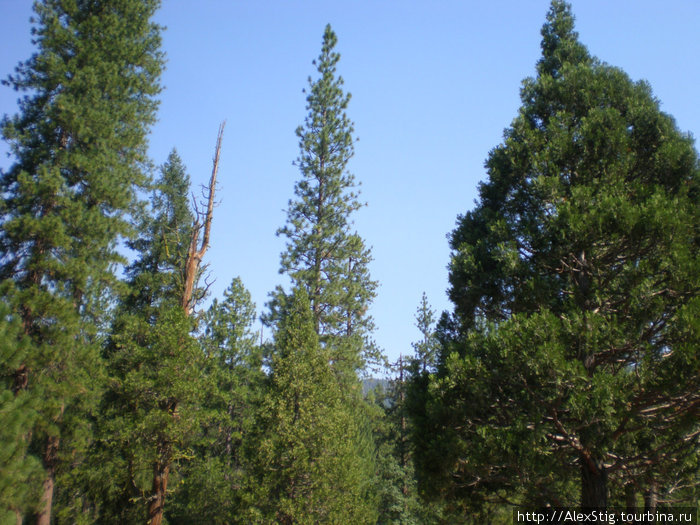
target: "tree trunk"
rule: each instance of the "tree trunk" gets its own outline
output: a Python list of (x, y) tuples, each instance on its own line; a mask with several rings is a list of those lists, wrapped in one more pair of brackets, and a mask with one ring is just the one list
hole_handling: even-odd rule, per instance
[(57, 458), (57, 454), (59, 446), (59, 438), (55, 436), (50, 436), (47, 440), (46, 449), (44, 455), (44, 465), (46, 472), (46, 476), (43, 483), (41, 500), (40, 505), (40, 509), (37, 515), (36, 525), (50, 525), (55, 481), (55, 471)]
[(585, 458), (581, 457), (581, 508), (588, 509), (605, 510), (607, 507), (607, 473), (602, 462), (589, 457)]
[(625, 496), (626, 508), (628, 512), (633, 512), (636, 507), (636, 492), (633, 483), (629, 483), (625, 485)]
[(154, 468), (154, 473), (152, 489), (152, 494), (148, 509), (148, 515), (149, 525), (161, 525), (163, 518), (165, 500), (170, 467), (170, 461), (164, 462), (157, 462)]
[[(636, 498), (636, 491), (633, 483), (630, 482), (625, 485), (625, 494), (626, 512), (629, 514), (634, 514), (637, 509)], [(625, 523), (634, 523), (634, 521), (629, 521)]]
[(645, 513), (648, 512), (655, 513), (657, 507), (658, 495), (657, 489), (657, 485), (655, 481), (651, 481), (648, 488), (644, 494), (644, 509)]

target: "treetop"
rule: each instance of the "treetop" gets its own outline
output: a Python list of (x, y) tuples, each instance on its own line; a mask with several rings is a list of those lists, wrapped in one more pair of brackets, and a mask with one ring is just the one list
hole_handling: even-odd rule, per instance
[(542, 57), (538, 63), (537, 70), (540, 75), (547, 74), (557, 78), (563, 65), (567, 63), (576, 64), (590, 61), (590, 57), (586, 47), (579, 42), (577, 33), (574, 29), (575, 18), (571, 10), (571, 5), (563, 0), (553, 0), (541, 31), (542, 39), (541, 43)]

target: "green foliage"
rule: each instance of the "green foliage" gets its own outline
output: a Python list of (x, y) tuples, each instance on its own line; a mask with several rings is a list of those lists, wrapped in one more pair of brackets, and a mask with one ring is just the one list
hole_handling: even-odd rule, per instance
[[(56, 285), (61, 292), (84, 295), (96, 280), (103, 286), (114, 279), (110, 266), (121, 260), (116, 251), (116, 237), (131, 232), (125, 216), (134, 205), (136, 188), (147, 181), (142, 169), (146, 163), (146, 135), (154, 117), (157, 104), (153, 97), (159, 92), (158, 78), (162, 65), (159, 28), (148, 21), (158, 2), (141, 0), (100, 5), (87, 5), (49, 0), (35, 5), (36, 17), (35, 38), (39, 50), (31, 59), (21, 64), (7, 82), (15, 89), (32, 93), (20, 101), (20, 114), (3, 122), (3, 135), (18, 162), (2, 178), (2, 188), (6, 195), (2, 236), (3, 253), (14, 255), (3, 264), (3, 276), (21, 274), (20, 281), (29, 280), (32, 269)], [(26, 251), (32, 254), (28, 260), (17, 255)], [(70, 278), (70, 288), (59, 285)]]
[[(26, 465), (42, 461), (45, 481), (57, 481), (57, 509), (79, 522), (81, 510), (67, 510), (79, 497), (66, 484), (83, 460), (90, 437), (90, 414), (94, 411), (103, 379), (99, 353), (106, 300), (115, 281), (114, 266), (123, 260), (116, 251), (118, 239), (131, 234), (129, 212), (138, 207), (136, 191), (146, 183), (146, 133), (154, 119), (161, 67), (159, 28), (149, 21), (158, 2), (142, 0), (94, 3), (48, 0), (35, 3), (35, 55), (18, 67), (5, 83), (26, 94), (20, 101), (19, 115), (2, 120), (2, 136), (9, 144), (15, 163), (1, 176), (0, 276), (5, 303), (10, 309), (5, 319), (22, 325), (13, 335), (22, 349), (22, 361), (14, 360), (12, 372), (3, 365), (3, 416), (21, 436), (14, 442), (25, 451), (15, 450), (6, 479), (24, 478), (30, 485), (22, 489), (3, 487), (3, 505), (7, 489), (10, 499), (27, 500), (40, 489), (39, 476), (27, 474)], [(53, 512), (50, 504), (8, 503), (21, 514), (36, 508), (47, 520)], [(48, 502), (53, 490), (48, 487), (41, 497)], [(17, 395), (12, 401), (7, 392)]]
[[(486, 161), (489, 178), (480, 188), (480, 200), (475, 209), (460, 217), (451, 238), (450, 296), (455, 305), (455, 316), (447, 322), (439, 369), (416, 412), (422, 433), (420, 465), (423, 475), (455, 500), (474, 502), (504, 490), (517, 502), (606, 506), (608, 490), (619, 495), (627, 483), (642, 492), (652, 480), (669, 489), (677, 480), (681, 463), (698, 453), (697, 418), (692, 414), (698, 399), (698, 285), (700, 278), (698, 259), (698, 162), (691, 137), (678, 132), (672, 118), (662, 113), (646, 82), (633, 83), (622, 71), (592, 59), (577, 38), (568, 4), (554, 0), (542, 33), (542, 58), (537, 65), (538, 77), (523, 82), (521, 111)], [(580, 479), (580, 500), (576, 494), (575, 479)]]
[(171, 523), (246, 523), (245, 510), (249, 505), (253, 493), (251, 467), (257, 445), (253, 440), (256, 412), (262, 401), (265, 374), (262, 368), (262, 352), (256, 341), (253, 325), (256, 318), (255, 307), (240, 278), (234, 278), (225, 292), (221, 302), (215, 299), (203, 319), (205, 331), (200, 341), (204, 354), (203, 374), (207, 377), (207, 392), (201, 404), (201, 433), (194, 445), (194, 456), (183, 471), (182, 485), (168, 517)]
[(415, 343), (412, 344), (415, 357), (419, 364), (421, 372), (433, 371), (436, 365), (439, 348), (439, 341), (434, 327), (435, 321), (434, 312), (429, 305), (426, 294), (423, 293), (419, 307), (417, 309), (415, 318), (417, 327), (421, 334), (421, 339)]
[(189, 460), (193, 437), (198, 427), (198, 407), (204, 391), (201, 371), (203, 358), (200, 346), (191, 334), (195, 325), (180, 303), (183, 291), (182, 270), (190, 240), (193, 218), (187, 205), (189, 179), (177, 154), (173, 151), (164, 165), (152, 200), (153, 218), (144, 224), (141, 236), (132, 244), (143, 251), (127, 272), (130, 277), (128, 290), (121, 302), (106, 354), (110, 379), (102, 410), (100, 446), (95, 455), (104, 474), (104, 481), (92, 488), (103, 508), (103, 521), (118, 523), (141, 521), (145, 519), (146, 502), (152, 497), (152, 484), (154, 468), (177, 470), (178, 463)]
[(135, 311), (145, 308), (151, 308), (167, 302), (174, 304), (180, 301), (183, 286), (184, 270), (194, 222), (194, 217), (190, 209), (188, 199), (190, 184), (190, 178), (177, 152), (173, 150), (160, 170), (160, 176), (153, 188), (150, 213), (141, 215), (140, 232), (137, 238), (129, 242), (129, 247), (140, 255), (128, 268), (126, 273), (132, 284), (132, 292), (125, 298), (126, 302), (125, 306)]
[(369, 481), (373, 463), (367, 461), (368, 451), (359, 449), (357, 445), (368, 441), (361, 438), (364, 432), (343, 393), (329, 364), (329, 351), (319, 345), (314, 325), (315, 321), (307, 294), (303, 289), (296, 288), (290, 297), (275, 338), (275, 353), (272, 363), (268, 391), (261, 407), (256, 439), (258, 480), (257, 515), (260, 522), (299, 523), (373, 523), (376, 519), (374, 500)]
[[(290, 240), (282, 256), (280, 272), (289, 274), (294, 286), (301, 286), (307, 291), (314, 317), (315, 328), (322, 344), (332, 349), (331, 357), (341, 374), (352, 375), (364, 364), (363, 359), (376, 351), (366, 339), (373, 326), (371, 318), (367, 314), (367, 308), (375, 294), (376, 282), (370, 279), (368, 265), (372, 258), (361, 237), (352, 231), (351, 214), (360, 208), (354, 176), (347, 172), (346, 166), (354, 152), (353, 125), (345, 113), (351, 96), (342, 90), (343, 79), (335, 73), (340, 56), (334, 49), (338, 38), (328, 25), (324, 33), (321, 53), (315, 63), (319, 76), (315, 81), (310, 78), (305, 123), (296, 130), (299, 141), (300, 154), (296, 162), (302, 177), (295, 185), (295, 200), (289, 202), (287, 224), (276, 232)], [(284, 307), (284, 292), (279, 288), (273, 296), (269, 321), (278, 318), (276, 311)]]
[(0, 474), (0, 523), (16, 523), (16, 513), (21, 515), (34, 509), (39, 498), (38, 489), (43, 478), (43, 474), (40, 461), (35, 457), (27, 454), (26, 441), (34, 425), (37, 415), (34, 405), (35, 401), (27, 391), (13, 392), (14, 373), (27, 357), (26, 339), (21, 338), (22, 328), (18, 318), (10, 315), (8, 306), (3, 301), (0, 305), (0, 377), (2, 388), (0, 394)]

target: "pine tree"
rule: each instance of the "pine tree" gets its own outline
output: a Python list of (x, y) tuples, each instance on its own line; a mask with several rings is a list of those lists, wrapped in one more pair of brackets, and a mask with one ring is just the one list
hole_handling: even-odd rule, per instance
[[(145, 521), (148, 506), (148, 520), (161, 515), (171, 467), (185, 457), (197, 424), (196, 410), (203, 392), (201, 369), (202, 351), (191, 333), (194, 329), (193, 320), (181, 304), (185, 286), (185, 266), (193, 232), (194, 218), (188, 206), (189, 177), (178, 155), (173, 151), (163, 166), (152, 201), (152, 217), (146, 217), (141, 236), (130, 246), (140, 251), (140, 256), (128, 269), (128, 293), (122, 298), (106, 355), (111, 384), (102, 409), (105, 418), (100, 422), (102, 448), (98, 457), (106, 474), (96, 498), (103, 508), (102, 521), (118, 523)], [(158, 512), (151, 514), (152, 501), (160, 501)]]
[(423, 293), (419, 307), (417, 309), (415, 318), (417, 327), (421, 334), (421, 339), (412, 345), (414, 350), (415, 359), (419, 362), (421, 372), (433, 371), (436, 363), (439, 344), (435, 330), (435, 313), (431, 308), (428, 302), (426, 294)]
[(374, 500), (367, 471), (374, 466), (367, 459), (367, 453), (358, 452), (357, 443), (362, 441), (358, 435), (363, 432), (346, 401), (329, 362), (329, 351), (320, 346), (315, 329), (315, 318), (305, 289), (296, 288), (288, 299), (285, 310), (279, 320), (268, 390), (261, 408), (256, 442), (259, 488), (257, 513), (262, 522), (295, 523), (372, 523), (376, 521)]
[(698, 262), (699, 161), (691, 137), (678, 131), (672, 118), (662, 113), (646, 82), (632, 82), (623, 72), (591, 57), (576, 36), (569, 4), (554, 0), (543, 29), (542, 54), (536, 77), (523, 82), (521, 111), (487, 160), (488, 180), (480, 186), (480, 199), (475, 209), (460, 217), (451, 238), (450, 293), (456, 311), (444, 334), (447, 338), (426, 406), (430, 417), (423, 421), (422, 434), (442, 437), (425, 446), (420, 468), (454, 497), (467, 501), (502, 490), (531, 503), (554, 505), (577, 503), (598, 509), (621, 499), (628, 488), (642, 489), (651, 480), (662, 490), (698, 452), (698, 329), (700, 268)]
[[(306, 122), (295, 131), (299, 139), (300, 154), (296, 162), (302, 177), (295, 185), (296, 200), (289, 202), (287, 224), (277, 232), (289, 240), (281, 259), (281, 272), (289, 275), (294, 286), (302, 286), (308, 293), (314, 317), (315, 329), (323, 345), (331, 349), (331, 357), (338, 372), (353, 375), (363, 364), (363, 359), (374, 350), (365, 340), (372, 328), (371, 318), (367, 314), (368, 306), (375, 293), (376, 283), (370, 279), (368, 267), (371, 257), (360, 236), (352, 232), (351, 214), (360, 208), (354, 176), (347, 172), (347, 164), (354, 152), (353, 125), (345, 113), (351, 96), (342, 90), (343, 79), (335, 74), (340, 55), (334, 50), (338, 38), (328, 25), (324, 32), (321, 54), (315, 63), (319, 76), (316, 80), (309, 79)], [(284, 294), (279, 289), (272, 303), (271, 319), (275, 319), (275, 309), (283, 308)]]
[[(314, 63), (319, 76), (316, 80), (309, 79), (306, 122), (295, 131), (299, 139), (300, 155), (295, 163), (301, 172), (301, 179), (295, 185), (295, 200), (290, 200), (287, 215), (287, 224), (277, 232), (289, 240), (281, 258), (281, 272), (289, 275), (294, 290), (303, 290), (308, 298), (319, 356), (305, 356), (306, 360), (326, 359), (337, 382), (341, 399), (328, 404), (334, 409), (323, 416), (335, 421), (343, 421), (347, 432), (342, 439), (337, 435), (328, 435), (343, 463), (346, 457), (354, 456), (356, 467), (349, 470), (355, 477), (355, 487), (346, 489), (350, 498), (373, 484), (375, 448), (372, 439), (369, 406), (363, 398), (358, 374), (368, 358), (376, 358), (376, 350), (369, 338), (373, 325), (367, 310), (376, 290), (376, 283), (370, 279), (368, 267), (371, 257), (361, 237), (352, 230), (351, 215), (360, 208), (354, 176), (347, 171), (347, 165), (354, 152), (353, 125), (345, 113), (351, 96), (343, 91), (343, 79), (335, 74), (340, 57), (334, 50), (338, 38), (328, 25), (324, 31), (321, 53)], [(267, 321), (277, 325), (294, 308), (288, 303), (292, 298), (279, 287), (273, 296)], [(315, 470), (306, 474), (309, 483), (325, 483), (345, 486), (346, 474), (329, 463), (330, 472)], [(287, 378), (291, 372), (278, 367), (299, 365), (290, 359), (277, 361), (278, 378)], [(362, 504), (363, 512), (374, 513), (374, 498), (368, 498)], [(340, 517), (339, 510), (325, 510), (331, 515)], [(329, 384), (328, 396), (338, 394)], [(278, 352), (285, 344), (275, 346), (272, 352)], [(308, 370), (305, 381), (314, 380)], [(314, 371), (319, 365), (307, 363)], [(330, 498), (329, 506), (340, 499)], [(352, 513), (361, 511), (354, 505)]]
[[(14, 509), (25, 516), (36, 508), (38, 524), (49, 524), (57, 476), (80, 461), (81, 450), (90, 438), (85, 413), (94, 407), (100, 375), (98, 322), (108, 288), (115, 282), (114, 265), (122, 260), (116, 251), (118, 237), (131, 234), (127, 213), (136, 207), (136, 189), (147, 181), (144, 172), (147, 130), (154, 119), (161, 67), (159, 28), (149, 21), (158, 2), (143, 0), (91, 3), (48, 0), (35, 3), (36, 16), (34, 34), (38, 50), (6, 83), (27, 94), (20, 102), (20, 114), (3, 122), (2, 135), (9, 143), (16, 162), (0, 179), (4, 201), (1, 206), (0, 273), (10, 318), (22, 324), (19, 344), (25, 349), (24, 358), (11, 372), (3, 364), (3, 399), (8, 390), (17, 395), (16, 406), (25, 404), (18, 399), (26, 396), (37, 417), (21, 432), (27, 453), (42, 461), (44, 472), (40, 503)], [(14, 410), (1, 415), (15, 421)], [(70, 456), (70, 463), (62, 463), (63, 456)]]
[(0, 363), (2, 363), (3, 388), (0, 392), (0, 444), (0, 473), (0, 523), (8, 523), (21, 522), (22, 514), (35, 508), (40, 496), (39, 489), (43, 475), (39, 459), (26, 453), (26, 435), (33, 426), (37, 414), (32, 399), (26, 390), (14, 392), (6, 381), (12, 378), (12, 374), (27, 358), (26, 338), (21, 337), (23, 328), (19, 318), (10, 316), (8, 307), (3, 301), (0, 305)]
[(421, 503), (418, 497), (408, 439), (409, 432), (407, 426), (404, 382), (405, 360), (401, 357), (397, 364), (399, 377), (389, 382), (386, 391), (379, 387), (371, 394), (375, 401), (376, 413), (373, 418), (373, 428), (377, 445), (377, 474), (376, 489), (379, 499), (379, 516), (376, 524), (399, 524), (406, 525), (420, 523)]
[(124, 306), (134, 311), (159, 305), (165, 301), (177, 301), (183, 292), (185, 265), (195, 219), (189, 205), (190, 178), (183, 163), (176, 150), (172, 150), (160, 171), (160, 176), (154, 187), (150, 212), (142, 217), (141, 234), (129, 244), (129, 248), (140, 255), (127, 269), (127, 276), (132, 286), (132, 294), (126, 297), (127, 303), (121, 302)]
[(262, 349), (257, 343), (253, 327), (256, 317), (255, 306), (248, 291), (244, 286), (240, 278), (234, 278), (225, 292), (223, 300), (213, 302), (205, 319), (206, 329), (202, 342), (209, 364), (208, 368), (215, 390), (206, 405), (213, 413), (214, 419), (211, 423), (217, 430), (216, 447), (228, 471), (240, 473), (243, 466), (243, 442), (250, 430), (255, 407), (259, 404), (262, 385), (265, 376), (263, 371)]
[(416, 325), (422, 337), (412, 345), (415, 354), (408, 358), (401, 356), (393, 368), (394, 378), (388, 384), (386, 392), (376, 391), (377, 401), (383, 415), (374, 418), (376, 441), (378, 445), (378, 471), (380, 479), (377, 490), (381, 498), (379, 523), (411, 524), (416, 523), (447, 523), (464, 522), (465, 515), (450, 513), (450, 509), (440, 502), (421, 499), (418, 489), (414, 458), (416, 440), (411, 438), (416, 431), (409, 415), (425, 394), (429, 373), (434, 370), (438, 345), (434, 324), (434, 313), (427, 300), (424, 292), (415, 315)]
[(207, 376), (207, 391), (201, 406), (202, 433), (193, 448), (195, 456), (186, 467), (177, 500), (173, 502), (175, 510), (168, 513), (169, 523), (244, 523), (252, 492), (251, 453), (258, 443), (250, 443), (254, 430), (256, 411), (262, 400), (265, 375), (262, 366), (262, 349), (257, 343), (253, 327), (256, 317), (255, 306), (248, 291), (237, 276), (224, 293), (223, 301), (215, 299), (202, 320), (205, 329), (200, 341), (205, 357), (202, 374)]

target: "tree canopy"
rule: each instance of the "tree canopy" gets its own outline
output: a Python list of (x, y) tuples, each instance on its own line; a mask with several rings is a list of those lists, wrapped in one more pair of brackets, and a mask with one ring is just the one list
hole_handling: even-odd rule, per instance
[[(693, 140), (661, 108), (649, 85), (594, 57), (579, 40), (570, 4), (553, 0), (541, 33), (541, 54), (532, 77), (522, 81), (520, 110), (488, 156), (477, 202), (460, 217), (449, 237), (449, 296), (455, 308), (438, 320), (424, 293), (414, 316), (420, 336), (378, 379), (365, 377), (384, 359), (372, 340), (374, 325), (369, 310), (379, 285), (369, 274), (372, 253), (352, 223), (361, 207), (358, 182), (349, 170), (357, 140), (341, 75), (336, 33), (327, 24), (306, 93), (306, 118), (296, 131), (298, 176), (279, 235), (286, 241), (279, 262), (287, 284), (276, 287), (264, 312), (258, 312), (241, 277), (232, 279), (222, 295), (206, 303), (213, 280), (205, 257), (211, 244), (238, 244), (212, 230), (224, 124), (220, 125), (211, 175), (200, 200), (190, 194), (190, 176), (174, 148), (158, 171), (147, 154), (147, 136), (156, 116), (163, 58), (160, 27), (153, 22), (158, 0), (35, 0), (33, 31), (36, 52), (3, 83), (23, 93), (17, 114), (2, 119), (1, 135), (9, 145), (11, 164), (0, 179), (0, 524), (291, 524), (330, 523), (370, 524), (511, 523), (513, 507), (655, 508), (697, 504), (700, 482), (700, 166)], [(272, 330), (270, 336), (254, 327), (258, 318)], [(225, 225), (232, 233), (247, 226), (233, 222)], [(225, 183), (237, 188), (236, 172)]]
[[(14, 400), (1, 413), (17, 431), (14, 442), (25, 444), (25, 450), (13, 458), (40, 459), (42, 466), (41, 501), (28, 506), (19, 500), (8, 503), (18, 517), (36, 512), (38, 524), (47, 525), (51, 521), (55, 482), (77, 457), (82, 457), (90, 436), (90, 416), (103, 385), (99, 348), (109, 306), (109, 289), (116, 284), (115, 265), (125, 260), (118, 250), (118, 242), (134, 232), (128, 217), (138, 206), (138, 192), (147, 182), (146, 136), (155, 116), (163, 58), (160, 51), (160, 28), (150, 20), (159, 2), (146, 0), (91, 3), (50, 0), (35, 3), (34, 35), (37, 51), (5, 82), (25, 95), (19, 103), (19, 114), (3, 119), (2, 132), (15, 162), (0, 178), (3, 201), (0, 207), (0, 281), (8, 311), (3, 320), (23, 325), (16, 342), (22, 350), (22, 360), (2, 361), (2, 389), (14, 393)], [(27, 465), (16, 471), (12, 466), (7, 475), (21, 483)], [(19, 418), (14, 412), (19, 409), (28, 412)]]
[[(444, 319), (440, 369), (431, 386), (432, 432), (445, 435), (426, 447), (424, 471), (453, 478), (451, 489), (466, 498), (476, 492), (519, 488), (524, 501), (550, 505), (578, 503), (585, 507), (606, 507), (611, 489), (618, 502), (624, 484), (636, 491), (648, 491), (650, 484), (671, 488), (677, 480), (668, 477), (668, 467), (698, 451), (698, 270), (698, 161), (691, 137), (678, 131), (672, 118), (662, 112), (647, 83), (631, 81), (623, 71), (594, 59), (578, 40), (569, 4), (554, 0), (542, 31), (542, 56), (537, 65), (537, 76), (523, 81), (520, 111), (486, 161), (488, 180), (480, 185), (477, 207), (460, 217), (451, 237), (450, 296), (456, 308), (452, 319)], [(571, 480), (579, 479), (580, 492), (575, 497)], [(427, 464), (437, 459), (439, 468)]]

